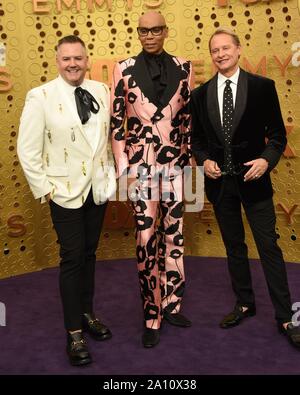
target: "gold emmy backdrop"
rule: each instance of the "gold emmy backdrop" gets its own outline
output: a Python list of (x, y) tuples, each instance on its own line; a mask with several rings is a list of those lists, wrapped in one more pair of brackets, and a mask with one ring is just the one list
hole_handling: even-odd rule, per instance
[[(232, 27), (240, 37), (243, 50), (240, 64), (246, 70), (272, 78), (276, 83), (288, 138), (288, 145), (278, 165), (272, 172), (277, 219), (277, 233), (286, 261), (300, 262), (300, 242), (299, 209), (300, 197), (300, 169), (298, 155), (300, 147), (300, 34), (300, 0), (96, 0), (0, 0), (0, 258), (0, 279), (58, 265), (58, 245), (49, 214), (49, 207), (34, 200), (25, 179), (17, 157), (16, 144), (20, 117), (27, 91), (56, 77), (55, 48), (58, 40), (65, 35), (73, 34), (78, 35), (86, 42), (91, 63), (88, 77), (109, 83), (114, 62), (139, 53), (140, 47), (136, 32), (137, 22), (140, 14), (148, 10), (157, 10), (165, 16), (169, 29), (169, 34), (165, 48), (168, 52), (192, 60), (195, 72), (195, 87), (212, 77), (213, 73), (208, 47), (209, 37), (218, 26)], [(110, 202), (97, 254), (97, 259), (110, 259), (135, 256), (134, 225), (130, 204), (126, 202)], [(185, 236), (186, 254), (196, 256), (226, 256), (211, 205), (206, 200), (201, 212), (185, 214)], [(257, 258), (257, 252), (248, 227), (246, 226), (247, 239), (250, 257)]]

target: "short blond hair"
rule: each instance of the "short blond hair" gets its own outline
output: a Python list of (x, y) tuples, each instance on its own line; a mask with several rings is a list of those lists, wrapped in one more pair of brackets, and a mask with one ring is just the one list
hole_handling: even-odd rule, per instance
[(236, 46), (241, 46), (240, 40), (237, 34), (231, 29), (227, 27), (219, 27), (211, 36), (209, 40), (209, 50), (211, 53), (211, 42), (214, 36), (221, 34), (226, 34), (231, 36)]

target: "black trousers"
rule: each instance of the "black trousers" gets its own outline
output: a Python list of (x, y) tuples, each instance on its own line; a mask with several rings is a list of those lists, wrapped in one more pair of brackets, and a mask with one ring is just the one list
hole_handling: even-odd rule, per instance
[(82, 323), (82, 313), (93, 313), (94, 283), (96, 252), (107, 204), (97, 205), (93, 202), (92, 190), (91, 190), (83, 206), (77, 209), (73, 209), (63, 208), (50, 200), (50, 206), (52, 221), (58, 237), (58, 241), (60, 245), (60, 291), (62, 301), (65, 327), (67, 331), (72, 331), (81, 329)]
[[(291, 321), (292, 313), (290, 296), (285, 265), (282, 252), (277, 243), (277, 236), (275, 231), (276, 217), (272, 198), (253, 204), (247, 204), (243, 203), (244, 210), (254, 238), (263, 269), (269, 292), (275, 311), (275, 317), (278, 322), (282, 323)], [(214, 208), (215, 213), (220, 229), (227, 254), (229, 271), (231, 278), (233, 290), (237, 299), (237, 303), (243, 306), (251, 306), (255, 305), (255, 300), (252, 285), (251, 276), (248, 258), (248, 250), (245, 241), (245, 234), (241, 211), (241, 201), (236, 178), (234, 177), (227, 177), (224, 181), (224, 188), (222, 197), (220, 201)]]

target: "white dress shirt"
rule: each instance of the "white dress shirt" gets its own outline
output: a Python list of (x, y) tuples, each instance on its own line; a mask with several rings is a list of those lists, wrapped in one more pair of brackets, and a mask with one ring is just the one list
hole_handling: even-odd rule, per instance
[(219, 109), (221, 122), (223, 125), (223, 95), (226, 84), (226, 80), (230, 80), (231, 82), (230, 86), (232, 90), (233, 98), (233, 106), (235, 107), (236, 96), (237, 90), (237, 85), (240, 71), (239, 67), (236, 72), (229, 78), (219, 73), (218, 74), (217, 86), (218, 92), (218, 97)]
[[(82, 125), (82, 127), (90, 145), (92, 147), (93, 155), (95, 154), (99, 140), (100, 134), (99, 135), (100, 131), (97, 128), (97, 121), (96, 114), (95, 114), (91, 112), (91, 116), (87, 122), (86, 124)], [(66, 91), (71, 98), (73, 108), (77, 113), (77, 109), (75, 97), (75, 89), (78, 87), (75, 87), (69, 84), (60, 76), (59, 77), (64, 83)], [(85, 82), (83, 80), (83, 83), (79, 86), (82, 88), (87, 90), (89, 89), (85, 86)]]

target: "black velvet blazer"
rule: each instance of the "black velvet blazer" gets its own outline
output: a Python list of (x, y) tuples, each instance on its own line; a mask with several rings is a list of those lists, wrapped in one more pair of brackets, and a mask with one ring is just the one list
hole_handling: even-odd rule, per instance
[[(238, 82), (232, 133), (232, 150), (233, 160), (236, 170), (238, 183), (242, 201), (246, 203), (253, 203), (272, 197), (273, 191), (270, 176), (270, 172), (277, 164), (286, 145), (286, 134), (274, 81), (267, 78), (251, 74), (241, 69)], [(192, 151), (198, 165), (202, 165), (207, 158), (216, 161), (222, 170), (224, 159), (224, 139), (219, 110), (217, 90), (217, 74), (211, 80), (193, 90), (191, 103), (192, 119)], [(269, 164), (268, 171), (257, 180), (244, 182), (243, 177), (246, 170), (242, 163), (259, 158), (265, 158)], [(205, 187), (208, 200), (216, 205), (222, 194), (223, 176), (216, 180), (210, 179), (205, 176)]]

